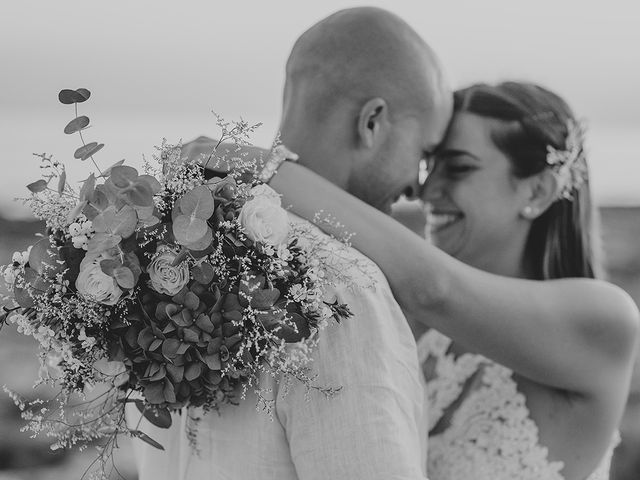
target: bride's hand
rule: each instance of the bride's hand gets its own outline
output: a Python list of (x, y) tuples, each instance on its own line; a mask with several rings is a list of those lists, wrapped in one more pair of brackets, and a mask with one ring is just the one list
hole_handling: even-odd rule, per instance
[[(267, 157), (269, 150), (255, 146), (239, 146), (232, 143), (225, 142), (218, 145), (218, 140), (205, 136), (200, 136), (195, 139), (182, 145), (182, 157), (189, 160), (196, 159), (200, 159), (203, 164), (207, 163), (208, 158), (215, 153), (215, 158), (212, 158), (206, 166), (207, 169), (215, 173), (227, 174), (233, 166), (237, 166), (237, 158), (245, 162), (255, 162)], [(233, 162), (228, 161), (233, 158)]]

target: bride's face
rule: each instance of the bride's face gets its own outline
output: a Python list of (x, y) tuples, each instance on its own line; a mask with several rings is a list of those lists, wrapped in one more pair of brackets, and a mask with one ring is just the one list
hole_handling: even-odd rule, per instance
[(510, 160), (495, 146), (489, 134), (496, 121), (468, 113), (457, 113), (454, 117), (446, 138), (431, 161), (427, 178), (422, 193), (422, 198), (427, 205), (427, 227), (433, 242), (444, 251), (471, 265), (486, 269), (501, 255), (516, 251), (525, 242), (527, 225), (519, 215), (526, 202), (525, 191), (521, 186), (522, 182), (512, 175)]

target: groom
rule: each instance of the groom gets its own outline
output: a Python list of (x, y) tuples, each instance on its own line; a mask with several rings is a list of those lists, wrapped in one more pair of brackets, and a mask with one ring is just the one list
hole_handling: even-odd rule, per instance
[[(423, 395), (415, 343), (410, 329), (380, 270), (372, 266), (376, 288), (352, 289), (339, 285), (334, 293), (353, 310), (354, 317), (325, 329), (312, 361), (320, 384), (343, 386), (336, 396), (328, 398), (294, 381), (285, 388), (269, 377), (261, 378), (261, 388), (271, 390), (274, 401), (273, 420), (266, 413), (256, 411), (257, 397), (250, 395), (237, 406), (203, 416), (197, 425), (197, 455), (190, 447), (184, 432), (187, 415), (170, 430), (158, 430), (147, 424), (141, 429), (166, 447), (165, 453), (137, 444), (140, 480), (185, 479), (419, 479), (424, 478), (427, 424), (423, 414)], [(386, 11), (370, 8), (358, 8), (338, 12), (313, 26), (298, 39), (288, 60), (281, 131), (282, 143), (298, 154), (302, 163), (337, 185), (382, 210), (387, 211), (399, 195), (415, 193), (420, 160), (438, 144), (444, 134), (451, 112), (451, 97), (436, 58), (421, 38), (404, 22)], [(364, 258), (351, 248), (347, 253), (353, 262)]]

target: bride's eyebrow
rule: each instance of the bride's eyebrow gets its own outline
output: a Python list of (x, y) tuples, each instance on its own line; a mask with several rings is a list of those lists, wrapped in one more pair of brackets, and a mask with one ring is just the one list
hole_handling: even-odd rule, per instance
[(481, 159), (472, 153), (466, 150), (460, 149), (453, 149), (447, 148), (449, 149), (443, 149), (437, 152), (436, 152), (438, 157), (446, 159), (462, 156), (469, 157), (477, 162), (481, 162)]

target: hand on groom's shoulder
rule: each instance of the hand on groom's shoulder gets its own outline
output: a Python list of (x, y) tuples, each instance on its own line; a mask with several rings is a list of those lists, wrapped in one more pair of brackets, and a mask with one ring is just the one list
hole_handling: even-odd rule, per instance
[[(203, 156), (207, 156), (215, 150), (217, 158), (231, 157), (240, 157), (250, 161), (256, 159), (265, 158), (269, 150), (253, 145), (239, 146), (231, 143), (225, 142), (216, 147), (219, 140), (205, 136), (200, 136), (192, 140), (183, 144), (181, 149), (182, 157), (190, 160), (199, 158)], [(222, 172), (226, 172), (227, 166), (218, 162), (216, 168), (211, 170)]]

